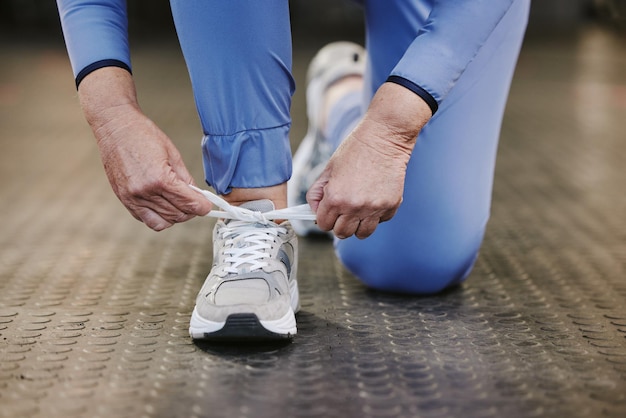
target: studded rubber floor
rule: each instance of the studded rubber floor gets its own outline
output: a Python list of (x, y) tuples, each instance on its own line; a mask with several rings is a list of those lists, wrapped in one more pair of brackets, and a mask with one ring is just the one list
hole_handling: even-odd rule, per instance
[[(110, 191), (93, 141), (78, 106), (68, 64), (59, 39), (40, 44), (1, 45), (0, 54), (0, 332), (0, 417), (512, 417), (626, 417), (626, 96), (626, 42), (606, 29), (589, 29), (565, 38), (529, 38), (520, 59), (503, 128), (491, 221), (480, 258), (467, 284), (435, 297), (414, 297), (368, 291), (336, 262), (328, 240), (301, 240), (300, 278), (302, 310), (298, 315), (299, 333), (290, 344), (258, 346), (195, 344), (186, 333), (195, 297), (211, 265), (211, 220), (201, 218), (156, 234), (132, 219)], [(181, 57), (173, 41), (138, 47), (133, 60), (143, 107), (177, 143), (196, 179), (200, 180), (199, 127)], [(294, 99), (294, 146), (305, 130), (302, 86)], [(296, 42), (295, 71), (300, 80), (314, 48)]]

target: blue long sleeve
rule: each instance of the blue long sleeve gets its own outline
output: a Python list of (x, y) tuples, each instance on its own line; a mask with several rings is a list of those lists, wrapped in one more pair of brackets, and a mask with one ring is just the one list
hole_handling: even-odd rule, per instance
[(429, 98), (424, 96), (424, 91), (430, 95), (430, 105), (433, 112), (444, 99), (513, 4), (515, 0), (434, 0), (427, 19), (415, 38), (390, 74), (391, 80), (413, 90), (428, 102)]
[(115, 66), (131, 70), (131, 66), (128, 39), (128, 23), (125, 0), (57, 0), (58, 8), (65, 40), (77, 86), (84, 77), (93, 70), (106, 66)]

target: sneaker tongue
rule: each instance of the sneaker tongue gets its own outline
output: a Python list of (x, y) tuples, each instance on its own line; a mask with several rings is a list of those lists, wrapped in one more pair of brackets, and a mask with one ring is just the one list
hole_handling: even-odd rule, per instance
[(244, 203), (239, 207), (243, 208), (258, 212), (262, 212), (262, 213), (271, 211), (275, 209), (274, 205), (272, 201), (268, 199), (264, 199), (262, 200), (257, 200)]

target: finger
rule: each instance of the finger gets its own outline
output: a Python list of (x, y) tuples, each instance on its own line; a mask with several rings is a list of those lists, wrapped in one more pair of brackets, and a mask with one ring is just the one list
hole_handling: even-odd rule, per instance
[(397, 207), (395, 208), (387, 211), (382, 214), (379, 219), (379, 222), (385, 222), (390, 220), (394, 217), (397, 212), (398, 208)]
[[(197, 215), (182, 212), (175, 206), (161, 196), (150, 196), (152, 197), (138, 199), (128, 206), (131, 212), (137, 215), (142, 222), (146, 222), (146, 216), (152, 223), (160, 223), (160, 219), (161, 219), (168, 223), (168, 227), (173, 224), (187, 221)], [(158, 219), (154, 218), (153, 214), (159, 217)]]
[(323, 231), (329, 231), (334, 230), (337, 220), (341, 214), (339, 211), (342, 206), (340, 203), (335, 201), (331, 195), (327, 192), (326, 187), (322, 187), (321, 196), (316, 212), (316, 219), (318, 227)]
[(212, 204), (200, 193), (190, 188), (188, 184), (180, 180), (173, 183), (173, 185), (162, 193), (163, 198), (179, 211), (186, 214), (197, 216), (205, 216), (212, 208)]
[(324, 196), (324, 187), (326, 182), (318, 180), (311, 186), (306, 194), (306, 199), (310, 206), (313, 212), (315, 213), (319, 210), (319, 206)]
[(337, 219), (333, 228), (333, 232), (338, 239), (344, 239), (354, 235), (358, 228), (360, 220), (359, 221), (358, 217), (346, 215), (340, 215)]
[(339, 216), (337, 212), (334, 209), (330, 208), (326, 205), (324, 199), (320, 203), (316, 213), (316, 221), (319, 228), (323, 231), (329, 231), (334, 230), (336, 222)]
[(135, 210), (135, 213), (139, 218), (142, 222), (155, 231), (161, 231), (174, 225), (163, 218), (157, 213), (150, 209), (145, 207), (140, 207)]
[(369, 237), (373, 233), (377, 227), (379, 223), (379, 218), (373, 217), (369, 217), (360, 221), (355, 234), (356, 238), (363, 239)]
[(170, 166), (176, 175), (186, 184), (193, 184), (193, 178), (187, 168), (179, 151), (175, 147), (171, 147), (173, 148), (168, 150), (169, 158), (168, 162)]

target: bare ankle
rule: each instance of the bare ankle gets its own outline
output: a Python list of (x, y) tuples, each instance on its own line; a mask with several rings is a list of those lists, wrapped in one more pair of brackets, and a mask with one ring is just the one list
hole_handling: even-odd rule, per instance
[(233, 188), (230, 194), (221, 196), (232, 205), (238, 206), (244, 203), (256, 200), (267, 199), (271, 200), (273, 202), (276, 209), (287, 208), (287, 187), (285, 183), (279, 185), (266, 187), (252, 188)]

